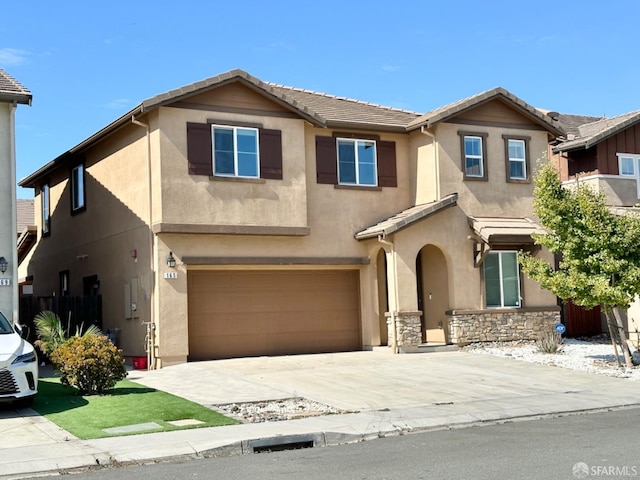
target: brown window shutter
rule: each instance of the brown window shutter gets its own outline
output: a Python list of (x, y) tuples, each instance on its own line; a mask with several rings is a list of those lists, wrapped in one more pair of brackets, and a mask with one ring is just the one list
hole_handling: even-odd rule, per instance
[(316, 136), (316, 157), (317, 179), (317, 183), (322, 184), (332, 184), (334, 185), (338, 183), (337, 172), (337, 160), (336, 141), (334, 137)]
[(260, 177), (266, 179), (283, 179), (282, 145), (281, 130), (259, 129), (260, 169)]
[(378, 177), (378, 186), (385, 187), (397, 187), (396, 154), (395, 142), (391, 141), (377, 141)]
[(211, 125), (207, 124), (193, 123), (187, 122), (187, 146), (188, 166), (189, 174), (198, 175), (213, 175), (213, 162)]

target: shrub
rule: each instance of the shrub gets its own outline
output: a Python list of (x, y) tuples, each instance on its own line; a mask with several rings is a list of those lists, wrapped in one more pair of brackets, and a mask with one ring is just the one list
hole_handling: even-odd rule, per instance
[(117, 382), (125, 378), (127, 374), (121, 352), (105, 335), (89, 335), (72, 337), (51, 353), (51, 359), (55, 367), (61, 372), (61, 383), (77, 388), (82, 395), (102, 394), (114, 387)]
[(539, 351), (543, 353), (547, 353), (551, 354), (555, 353), (559, 353), (562, 351), (562, 347), (563, 339), (561, 335), (556, 332), (546, 332), (536, 341), (536, 345)]

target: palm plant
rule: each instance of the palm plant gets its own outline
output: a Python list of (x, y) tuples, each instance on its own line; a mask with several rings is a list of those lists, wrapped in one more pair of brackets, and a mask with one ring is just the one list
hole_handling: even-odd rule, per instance
[[(35, 343), (45, 354), (49, 355), (60, 346), (69, 338), (68, 331), (70, 326), (65, 330), (62, 325), (60, 317), (55, 313), (51, 311), (42, 311), (34, 319), (38, 339)], [(95, 325), (91, 325), (83, 332), (82, 324), (81, 326), (76, 327), (75, 337), (94, 335), (99, 335), (103, 332)]]
[(55, 313), (51, 311), (43, 311), (34, 317), (34, 321), (38, 338), (38, 339), (35, 343), (44, 353), (48, 355), (65, 342), (67, 338), (66, 333), (63, 327), (59, 316)]

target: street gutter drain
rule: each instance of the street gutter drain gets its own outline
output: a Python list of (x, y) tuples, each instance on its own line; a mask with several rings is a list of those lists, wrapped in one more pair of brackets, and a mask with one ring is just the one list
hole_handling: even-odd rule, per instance
[(279, 451), (292, 450), (308, 448), (313, 448), (315, 445), (315, 436), (306, 436), (295, 435), (291, 436), (286, 436), (248, 441), (247, 445), (249, 452), (254, 453), (274, 452)]

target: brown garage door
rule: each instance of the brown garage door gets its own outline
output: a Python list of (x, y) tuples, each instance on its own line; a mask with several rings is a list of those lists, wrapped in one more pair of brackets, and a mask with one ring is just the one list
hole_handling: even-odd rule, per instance
[(357, 350), (361, 348), (359, 304), (359, 289), (358, 272), (350, 270), (306, 271), (189, 271), (188, 276), (189, 308), (189, 360), (196, 360), (251, 356), (331, 352)]

